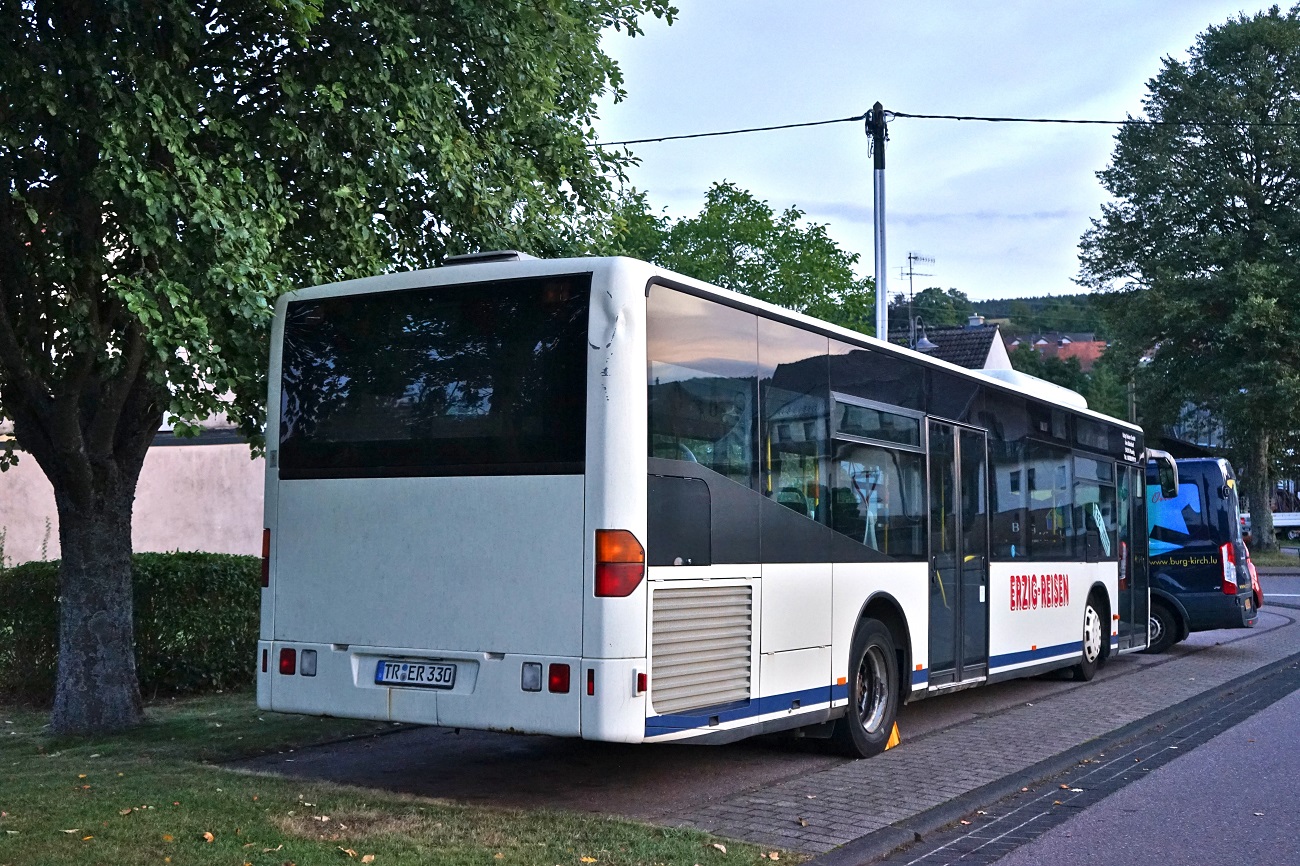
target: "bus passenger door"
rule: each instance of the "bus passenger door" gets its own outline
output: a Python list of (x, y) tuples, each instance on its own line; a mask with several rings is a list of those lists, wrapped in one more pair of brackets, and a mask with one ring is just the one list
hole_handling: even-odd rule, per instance
[(942, 685), (980, 678), (987, 674), (988, 627), (987, 623), (989, 518), (987, 492), (987, 446), (984, 432), (933, 421), (929, 422), (930, 483), (930, 685)]
[(1146, 645), (1148, 638), (1149, 598), (1145, 478), (1143, 470), (1132, 467), (1118, 466), (1118, 523), (1120, 543), (1119, 556), (1119, 648), (1122, 650)]

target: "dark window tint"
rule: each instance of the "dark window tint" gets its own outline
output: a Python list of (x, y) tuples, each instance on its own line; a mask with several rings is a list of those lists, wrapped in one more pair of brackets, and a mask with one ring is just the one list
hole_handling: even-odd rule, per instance
[(583, 472), (585, 440), (586, 348), (590, 276), (581, 276), (437, 287), (297, 301), (288, 305), (283, 344), (279, 472), (283, 478), (477, 474), (553, 474)]
[(926, 369), (921, 365), (884, 350), (860, 348), (832, 340), (830, 344), (830, 368), (831, 390), (860, 398), (919, 411), (925, 410), (925, 383)]
[(1073, 495), (1071, 479), (1072, 455), (1068, 449), (1031, 441), (1027, 446), (1025, 456), (1028, 485), (1028, 522), (1026, 544), (1028, 557), (1040, 560), (1056, 560), (1073, 558)]
[(758, 355), (757, 320), (754, 315), (660, 286), (652, 286), (648, 302), (647, 337), (649, 389), (649, 456), (697, 463), (750, 488), (757, 489), (757, 463), (755, 455)]
[(838, 532), (868, 547), (892, 557), (907, 559), (923, 557), (925, 553), (925, 459), (923, 454), (864, 444), (839, 441), (835, 445), (831, 477), (830, 510), (832, 527)]
[(840, 402), (836, 402), (834, 412), (836, 433), (917, 447), (921, 446), (921, 423), (919, 418), (902, 415), (876, 408)]
[(828, 423), (827, 338), (770, 320), (759, 319), (759, 354), (762, 376), (763, 460), (765, 480), (764, 493), (786, 507), (811, 519), (819, 519), (823, 515), (826, 484), (825, 471), (828, 448)]

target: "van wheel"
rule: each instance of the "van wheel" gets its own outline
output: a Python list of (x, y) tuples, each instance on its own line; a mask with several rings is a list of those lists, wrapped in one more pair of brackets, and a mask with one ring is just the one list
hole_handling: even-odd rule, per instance
[(1179, 630), (1177, 619), (1167, 605), (1154, 600), (1151, 605), (1149, 624), (1150, 635), (1148, 647), (1141, 651), (1148, 654), (1156, 654), (1165, 652), (1176, 643)]
[(1093, 679), (1101, 663), (1104, 648), (1103, 643), (1104, 639), (1102, 618), (1095, 595), (1090, 595), (1085, 606), (1083, 628), (1082, 653), (1082, 661), (1072, 668), (1073, 679), (1088, 682)]
[(870, 757), (884, 750), (894, 726), (898, 706), (899, 682), (898, 663), (894, 641), (888, 629), (878, 620), (865, 619), (857, 626), (851, 646), (849, 660), (849, 702), (846, 715), (836, 722), (833, 738), (838, 750), (851, 757)]

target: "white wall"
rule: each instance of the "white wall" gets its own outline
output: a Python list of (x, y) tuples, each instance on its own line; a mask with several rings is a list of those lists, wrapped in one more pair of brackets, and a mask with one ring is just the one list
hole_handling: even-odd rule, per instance
[[(132, 536), (134, 550), (156, 552), (182, 550), (261, 555), (264, 459), (251, 460), (249, 447), (244, 444), (186, 445), (153, 446), (147, 455), (137, 489)], [(34, 460), (28, 455), (20, 455), (19, 465), (0, 475), (0, 532), (4, 533), (4, 555), (8, 565), (43, 558), (59, 558), (58, 521), (52, 489)]]

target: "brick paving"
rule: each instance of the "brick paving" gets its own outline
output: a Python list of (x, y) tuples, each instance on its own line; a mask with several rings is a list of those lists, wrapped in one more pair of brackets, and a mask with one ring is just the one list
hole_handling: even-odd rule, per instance
[(696, 827), (719, 835), (816, 855), (943, 804), (1138, 721), (1300, 652), (1300, 624), (1291, 615), (1286, 625), (1128, 672), (928, 734), (899, 746), (869, 760), (857, 761), (737, 794), (670, 817), (665, 823)]

